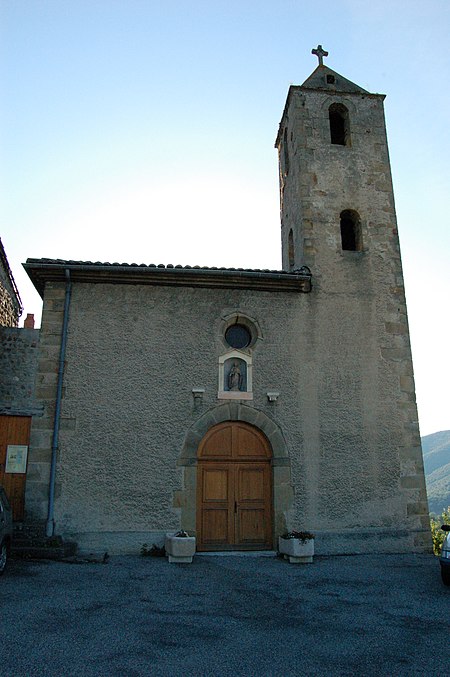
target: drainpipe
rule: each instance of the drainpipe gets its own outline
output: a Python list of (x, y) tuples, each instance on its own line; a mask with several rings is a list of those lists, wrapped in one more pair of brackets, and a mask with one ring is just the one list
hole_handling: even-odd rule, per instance
[(54, 502), (57, 454), (59, 439), (60, 419), (64, 366), (67, 338), (67, 334), (71, 293), (71, 286), (72, 286), (69, 269), (65, 269), (66, 284), (64, 310), (58, 374), (56, 400), (54, 418), (54, 423), (52, 441), (49, 490), (48, 511), (46, 526), (46, 536), (51, 537), (54, 533), (55, 524), (54, 519)]

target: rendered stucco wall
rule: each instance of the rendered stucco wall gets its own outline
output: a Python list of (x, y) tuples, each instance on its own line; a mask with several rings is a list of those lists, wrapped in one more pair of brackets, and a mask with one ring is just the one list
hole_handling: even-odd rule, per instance
[[(84, 548), (137, 551), (142, 543), (158, 539), (166, 531), (183, 527), (195, 512), (195, 447), (200, 421), (220, 421), (224, 416), (273, 423), (274, 437), (285, 449), (274, 464), (276, 529), (303, 528), (318, 532), (318, 553), (325, 542), (328, 552), (358, 552), (376, 547), (379, 551), (413, 550), (428, 547), (421, 513), (422, 489), (413, 482), (419, 462), (413, 440), (417, 425), (407, 387), (408, 366), (382, 353), (397, 350), (398, 333), (389, 332), (380, 320), (385, 304), (370, 289), (359, 297), (325, 296), (316, 288), (309, 294), (278, 293), (181, 287), (92, 284), (74, 284), (70, 311), (57, 474), (56, 520), (58, 533), (74, 534)], [(41, 334), (41, 355), (37, 393), (46, 409), (43, 418), (34, 421), (29, 465), (35, 478), (27, 487), (27, 509), (36, 516), (45, 517), (53, 410), (65, 286), (47, 283)], [(233, 313), (246, 314), (258, 322), (262, 335), (252, 350), (254, 400), (242, 403), (217, 400), (219, 358), (226, 350), (222, 334), (223, 318)], [(268, 402), (267, 391), (280, 391), (277, 402)], [(192, 388), (205, 388), (203, 398), (193, 398)], [(408, 437), (405, 411), (411, 412), (411, 432)]]

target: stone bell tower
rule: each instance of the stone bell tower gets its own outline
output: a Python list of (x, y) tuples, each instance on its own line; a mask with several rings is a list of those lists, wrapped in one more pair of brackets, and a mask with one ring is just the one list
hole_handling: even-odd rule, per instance
[[(312, 52), (319, 57), (319, 65), (301, 86), (290, 87), (276, 142), (279, 155), (282, 249), (283, 270), (294, 271), (305, 265), (311, 269), (313, 289), (307, 300), (308, 310), (299, 323), (299, 332), (308, 331), (308, 355), (303, 355), (311, 366), (318, 410), (314, 439), (318, 455), (318, 476), (340, 477), (341, 488), (346, 482), (367, 510), (362, 522), (378, 530), (403, 530), (403, 549), (428, 547), (430, 542), (427, 504), (401, 261), (383, 107), (384, 95), (370, 93), (324, 65), (323, 57), (328, 55), (320, 45)], [(336, 517), (346, 522), (345, 509), (336, 507)], [(318, 491), (330, 493), (331, 487), (319, 486)]]
[[(369, 257), (389, 254), (390, 264), (400, 273), (395, 211), (383, 107), (384, 95), (371, 94), (320, 63), (303, 85), (290, 87), (276, 143), (279, 153), (283, 262), (284, 270), (293, 270), (305, 264), (315, 268), (316, 281), (320, 277), (321, 285), (336, 284), (336, 279), (346, 275), (344, 261), (363, 262)], [(323, 49), (319, 55), (322, 62)]]

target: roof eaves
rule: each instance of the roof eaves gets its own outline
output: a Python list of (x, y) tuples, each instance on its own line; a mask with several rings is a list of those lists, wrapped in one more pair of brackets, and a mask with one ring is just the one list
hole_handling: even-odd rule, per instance
[(24, 267), (39, 293), (43, 297), (46, 282), (60, 282), (65, 280), (65, 271), (69, 269), (73, 282), (124, 284), (144, 284), (157, 285), (256, 289), (260, 290), (309, 292), (311, 288), (311, 273), (306, 267), (293, 273), (255, 269), (188, 266), (129, 264), (71, 261), (48, 259), (28, 259)]

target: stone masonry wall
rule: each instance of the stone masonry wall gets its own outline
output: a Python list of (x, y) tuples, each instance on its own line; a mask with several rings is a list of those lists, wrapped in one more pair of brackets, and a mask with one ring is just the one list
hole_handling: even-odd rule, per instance
[[(398, 477), (391, 481), (398, 483), (397, 507), (392, 513), (400, 512), (416, 528), (415, 545), (429, 546), (428, 513), (402, 269), (382, 100), (378, 95), (329, 94), (322, 91), (294, 88), (290, 104), (281, 123), (289, 130), (281, 138), (288, 139), (289, 171), (285, 171), (283, 141), (280, 148), (283, 243), (283, 266), (288, 267), (288, 236), (291, 228), (294, 235), (296, 267), (305, 264), (313, 270), (314, 292), (313, 296), (314, 316), (311, 320), (320, 331), (316, 339), (320, 344), (317, 354), (333, 364), (334, 377), (330, 378), (330, 371), (317, 373), (319, 411), (328, 405), (331, 397), (337, 401), (333, 421), (321, 426), (319, 443), (324, 454), (338, 429), (347, 436), (355, 453), (355, 467), (364, 472), (382, 472), (390, 454), (395, 454), (399, 467)], [(333, 102), (345, 105), (349, 112), (351, 143), (347, 146), (330, 144), (328, 109)], [(340, 235), (340, 212), (350, 209), (357, 211), (361, 219), (362, 251), (342, 251)], [(337, 396), (336, 383), (342, 383), (342, 396)], [(365, 431), (357, 431), (362, 421)], [(374, 443), (380, 450), (375, 454)]]
[(0, 327), (17, 327), (19, 315), (17, 306), (13, 303), (12, 296), (2, 280), (0, 278)]
[(33, 418), (31, 430), (25, 503), (26, 517), (32, 520), (44, 520), (47, 516), (49, 480), (57, 382), (65, 291), (65, 284), (48, 284), (46, 288), (40, 333), (40, 347), (39, 351), (35, 392), (37, 401), (41, 409), (40, 415)]
[(0, 239), (0, 327), (17, 327), (20, 313), (19, 303), (14, 289), (11, 283), (9, 265)]
[(39, 342), (39, 330), (4, 327), (0, 327), (0, 412), (21, 415), (29, 415), (36, 411), (36, 403), (34, 398)]

